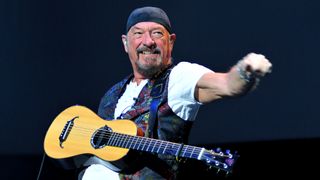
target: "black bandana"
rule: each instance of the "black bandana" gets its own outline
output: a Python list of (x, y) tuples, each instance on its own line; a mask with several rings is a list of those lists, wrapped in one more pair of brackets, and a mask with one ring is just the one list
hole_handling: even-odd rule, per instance
[(171, 25), (168, 17), (165, 12), (161, 9), (156, 7), (141, 7), (143, 8), (138, 8), (132, 11), (132, 12), (128, 18), (127, 22), (126, 31), (127, 32), (129, 31), (131, 27), (140, 22), (154, 22), (158, 23), (162, 25), (167, 29), (170, 34), (172, 33), (171, 29)]

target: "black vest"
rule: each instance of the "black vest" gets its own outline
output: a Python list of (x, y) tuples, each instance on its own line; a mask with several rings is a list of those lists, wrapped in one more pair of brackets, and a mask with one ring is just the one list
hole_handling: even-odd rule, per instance
[[(164, 87), (160, 99), (159, 107), (156, 115), (157, 119), (155, 125), (157, 136), (154, 136), (159, 139), (167, 141), (182, 143), (187, 143), (190, 130), (192, 123), (191, 121), (187, 121), (182, 119), (174, 113), (168, 104), (168, 79), (163, 85)], [(132, 108), (128, 111), (117, 118), (120, 119), (130, 119), (136, 123), (138, 127), (142, 129), (142, 131), (146, 133), (149, 118), (150, 114), (150, 107), (152, 100), (152, 98), (150, 94), (155, 83), (157, 79), (152, 79), (144, 86)], [(115, 108), (119, 98), (120, 98), (125, 90), (127, 84), (129, 83), (133, 76), (131, 75), (126, 78), (115, 85), (105, 94), (101, 100), (98, 113), (101, 117), (107, 120), (114, 120), (114, 114)], [(178, 163), (175, 157), (164, 155), (158, 155), (158, 157), (168, 164), (171, 171), (175, 174), (178, 168)], [(164, 72), (165, 76), (159, 76), (158, 78), (164, 77), (169, 78), (170, 71), (167, 70)]]

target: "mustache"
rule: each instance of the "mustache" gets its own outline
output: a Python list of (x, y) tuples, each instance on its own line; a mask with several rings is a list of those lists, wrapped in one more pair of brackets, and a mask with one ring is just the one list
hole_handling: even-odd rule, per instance
[(157, 47), (153, 48), (145, 47), (147, 46), (142, 46), (138, 48), (137, 49), (137, 53), (143, 53), (143, 51), (145, 51), (149, 52), (153, 54), (160, 54), (161, 52), (161, 50)]

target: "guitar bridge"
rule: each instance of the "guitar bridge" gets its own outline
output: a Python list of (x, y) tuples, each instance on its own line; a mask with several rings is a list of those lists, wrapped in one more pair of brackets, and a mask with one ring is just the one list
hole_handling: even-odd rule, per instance
[(67, 138), (74, 124), (74, 120), (77, 118), (79, 118), (79, 116), (77, 116), (68, 121), (67, 122), (64, 127), (64, 128), (61, 133), (59, 137), (60, 144), (59, 144), (61, 148), (64, 148), (62, 144), (63, 144), (63, 143)]

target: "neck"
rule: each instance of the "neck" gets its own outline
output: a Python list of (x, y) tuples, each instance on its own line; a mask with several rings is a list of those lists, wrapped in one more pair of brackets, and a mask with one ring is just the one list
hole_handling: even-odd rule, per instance
[(136, 82), (138, 86), (141, 82), (141, 81), (147, 79), (147, 78), (140, 76), (134, 75), (133, 80), (132, 78), (132, 82)]

